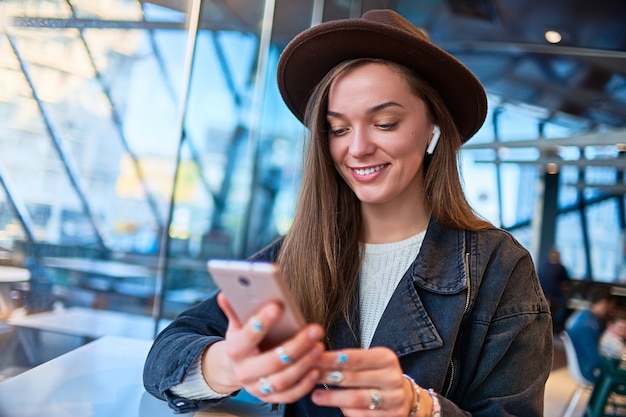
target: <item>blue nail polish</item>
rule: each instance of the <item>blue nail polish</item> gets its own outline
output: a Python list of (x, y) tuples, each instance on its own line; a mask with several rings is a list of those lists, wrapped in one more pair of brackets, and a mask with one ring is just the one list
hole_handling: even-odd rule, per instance
[(290, 358), (283, 347), (279, 347), (275, 349), (281, 363), (285, 364), (285, 365), (290, 363), (291, 362)]
[(255, 332), (259, 333), (263, 331), (262, 323), (255, 318), (253, 318), (252, 321), (252, 328)]
[(272, 385), (268, 379), (266, 378), (260, 378), (259, 381), (259, 390), (260, 390), (262, 394), (266, 395), (272, 393), (274, 390)]

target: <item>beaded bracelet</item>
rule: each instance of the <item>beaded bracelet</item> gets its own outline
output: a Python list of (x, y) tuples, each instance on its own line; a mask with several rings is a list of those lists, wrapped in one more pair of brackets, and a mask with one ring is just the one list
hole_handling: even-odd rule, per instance
[(414, 405), (409, 411), (409, 413), (407, 417), (413, 417), (420, 409), (421, 404), (420, 401), (421, 393), (419, 385), (408, 375), (407, 374), (403, 374), (404, 377), (410, 382), (412, 387), (414, 391), (414, 393), (413, 397)]
[(432, 413), (432, 417), (441, 417), (441, 406), (438, 398), (437, 395), (431, 387), (429, 390), (428, 388), (428, 392), (432, 399), (433, 406)]

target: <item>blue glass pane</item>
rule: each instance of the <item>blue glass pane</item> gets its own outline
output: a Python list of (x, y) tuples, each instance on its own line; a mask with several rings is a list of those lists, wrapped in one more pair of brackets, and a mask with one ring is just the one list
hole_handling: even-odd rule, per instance
[(583, 279), (587, 278), (587, 266), (583, 239), (581, 218), (579, 212), (573, 212), (558, 216), (557, 220), (555, 245), (561, 253), (561, 258), (563, 265), (567, 268), (570, 275), (573, 279)]
[(623, 257), (623, 239), (621, 234), (614, 232), (621, 229), (620, 223), (618, 220), (618, 209), (616, 199), (611, 199), (588, 207), (585, 212), (588, 224), (589, 234), (592, 272), (594, 280), (606, 282), (617, 282), (621, 271)]

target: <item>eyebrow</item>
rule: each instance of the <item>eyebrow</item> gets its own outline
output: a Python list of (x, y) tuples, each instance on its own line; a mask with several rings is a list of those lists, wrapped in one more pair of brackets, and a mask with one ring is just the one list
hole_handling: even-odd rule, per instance
[[(399, 107), (403, 108), (404, 106), (396, 102), (390, 101), (388, 102), (382, 103), (372, 107), (368, 109), (366, 113), (368, 114), (372, 114), (387, 108), (392, 107)], [(328, 110), (327, 112), (327, 116), (330, 116), (339, 118), (343, 117), (343, 114), (335, 111)]]

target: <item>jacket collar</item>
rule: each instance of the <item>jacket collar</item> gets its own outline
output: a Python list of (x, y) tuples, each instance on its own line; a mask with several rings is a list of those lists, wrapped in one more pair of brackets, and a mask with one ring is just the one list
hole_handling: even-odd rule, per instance
[[(443, 340), (416, 289), (415, 284), (430, 292), (441, 294), (456, 294), (467, 288), (467, 279), (465, 261), (465, 232), (461, 230), (448, 229), (432, 218), (418, 256), (403, 277), (395, 290), (372, 339), (371, 346), (387, 346), (401, 356), (417, 351), (436, 348), (443, 346)], [(346, 322), (341, 318), (333, 329), (332, 336), (335, 349), (360, 346), (359, 335), (353, 335), (349, 330)], [(440, 308), (450, 314), (462, 314), (462, 304), (449, 299)], [(352, 327), (360, 333), (357, 313)]]
[(450, 229), (445, 227), (435, 219), (431, 217), (424, 241), (417, 257), (409, 270), (416, 284), (423, 288), (433, 292), (444, 294), (452, 294), (460, 292), (467, 288), (467, 275), (466, 254), (468, 250), (466, 246), (466, 231), (459, 229)]

